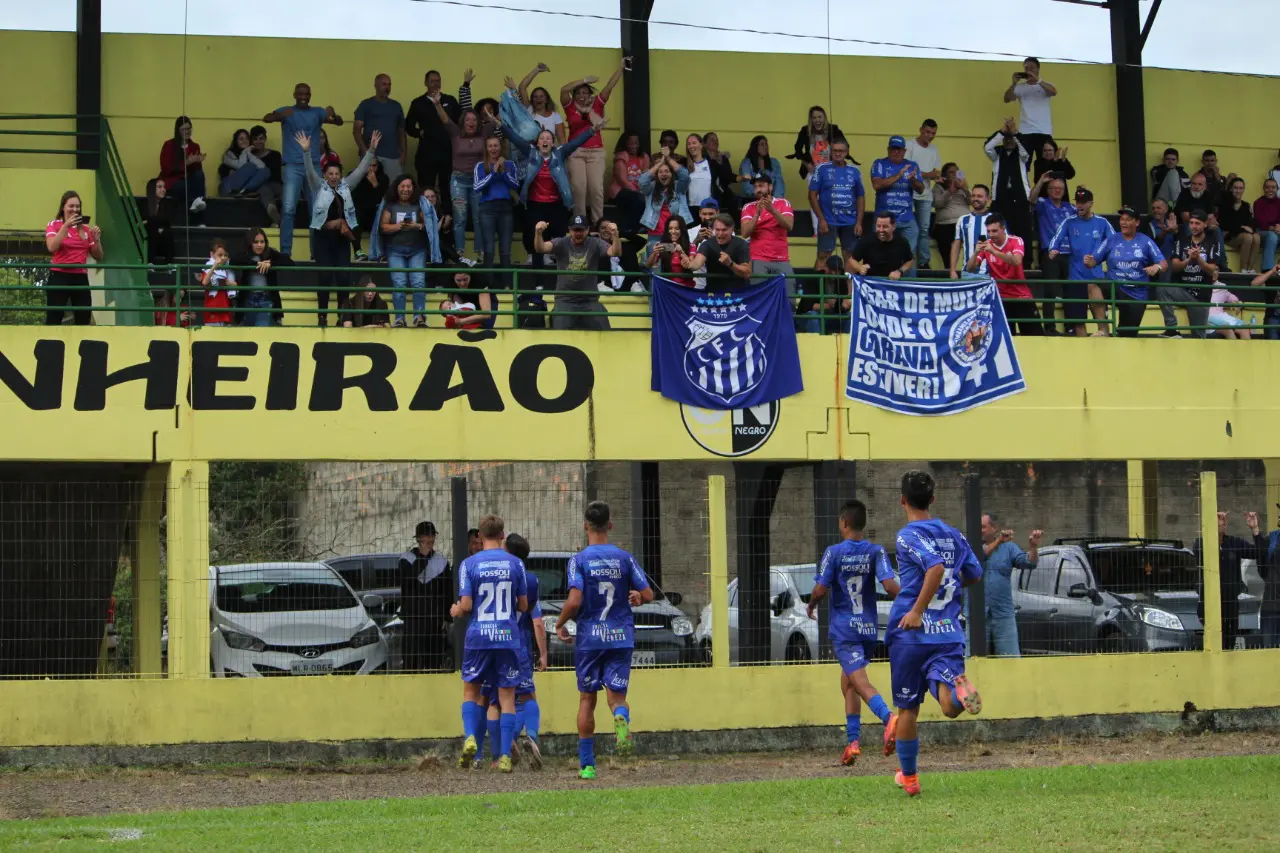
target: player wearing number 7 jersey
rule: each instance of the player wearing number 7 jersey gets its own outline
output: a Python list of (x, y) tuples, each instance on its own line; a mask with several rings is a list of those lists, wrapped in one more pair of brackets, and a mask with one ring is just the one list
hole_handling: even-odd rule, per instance
[(884, 724), (885, 755), (894, 752), (895, 720), (878, 690), (871, 684), (866, 671), (877, 637), (876, 580), (881, 581), (890, 597), (898, 595), (899, 587), (883, 547), (865, 540), (863, 534), (867, 521), (867, 510), (863, 501), (851, 500), (841, 507), (839, 527), (845, 541), (827, 548), (823, 556), (808, 605), (808, 617), (813, 619), (819, 602), (830, 594), (829, 636), (842, 673), (840, 684), (845, 703), (847, 745), (841, 757), (841, 765), (852, 766), (860, 755), (861, 699)]
[(479, 531), (483, 547), (481, 551), (466, 558), (459, 566), (459, 601), (452, 606), (451, 614), (456, 620), (475, 610), (465, 635), (462, 667), (463, 693), (462, 714), (464, 741), (459, 767), (470, 768), (478, 750), (477, 736), (485, 724), (487, 704), (482, 695), (482, 687), (487, 682), (497, 686), (501, 713), (499, 770), (510, 773), (513, 768), (511, 755), (516, 726), (515, 690), (522, 681), (519, 654), (523, 644), (519, 626), (519, 614), (527, 609), (525, 566), (520, 560), (503, 549), (504, 523), (501, 517), (489, 515), (480, 520)]
[(962, 601), (961, 588), (981, 579), (982, 568), (961, 532), (930, 515), (929, 510), (934, 500), (935, 483), (928, 473), (914, 469), (903, 474), (900, 501), (909, 523), (897, 534), (898, 572), (902, 588), (892, 604), (886, 638), (889, 650), (894, 704), (897, 708), (896, 748), (901, 768), (894, 780), (911, 796), (919, 795), (917, 716), (927, 686), (949, 719), (966, 710), (975, 715), (982, 709), (979, 694), (964, 675), (965, 636), (960, 620)]
[[(642, 569), (630, 553), (608, 543), (608, 534), (612, 527), (608, 503), (593, 500), (585, 510), (584, 523), (589, 545), (568, 561), (567, 569), (569, 593), (557, 621), (557, 633), (561, 640), (575, 643), (575, 666), (580, 697), (577, 721), (579, 736), (580, 778), (595, 779), (594, 739), (597, 693), (603, 686), (614, 721), (618, 752), (625, 755), (631, 751), (630, 712), (626, 701), (634, 642), (634, 620), (631, 608), (653, 600), (654, 594)], [(568, 631), (568, 622), (576, 616), (576, 628), (572, 638)]]

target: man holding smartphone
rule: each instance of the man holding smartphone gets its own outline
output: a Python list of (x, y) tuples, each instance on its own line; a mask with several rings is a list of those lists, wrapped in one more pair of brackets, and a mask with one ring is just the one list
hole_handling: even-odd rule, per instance
[(1003, 99), (1005, 103), (1019, 102), (1018, 128), (1028, 151), (1033, 153), (1038, 160), (1043, 159), (1044, 143), (1052, 139), (1053, 132), (1050, 99), (1058, 94), (1055, 86), (1040, 78), (1041, 67), (1040, 62), (1036, 57), (1027, 57), (1023, 63), (1023, 71), (1013, 73), (1011, 85), (1005, 90)]

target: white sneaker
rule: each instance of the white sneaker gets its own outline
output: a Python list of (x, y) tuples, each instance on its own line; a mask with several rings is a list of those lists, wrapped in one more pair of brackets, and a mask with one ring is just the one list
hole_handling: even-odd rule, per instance
[(196, 213), (203, 212), (207, 206), (204, 197), (198, 197), (193, 200), (190, 206), (190, 211)]
[(645, 293), (646, 291), (644, 285), (640, 282), (637, 281), (632, 284), (631, 288), (631, 292), (636, 293)]
[(611, 285), (602, 282), (597, 285), (599, 292), (607, 292), (612, 293), (614, 291)]

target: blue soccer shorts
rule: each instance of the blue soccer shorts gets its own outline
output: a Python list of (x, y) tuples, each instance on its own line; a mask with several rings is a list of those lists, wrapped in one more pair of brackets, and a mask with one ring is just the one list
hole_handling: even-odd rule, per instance
[(847, 676), (864, 668), (870, 663), (870, 659), (874, 649), (874, 642), (854, 641), (833, 641), (833, 649), (835, 656), (841, 667), (842, 673)]
[(898, 708), (917, 708), (922, 703), (926, 686), (936, 700), (938, 694), (938, 683), (944, 683), (953, 688), (955, 678), (964, 673), (964, 643), (926, 644), (895, 642), (889, 645), (889, 655), (892, 683), (892, 704)]
[[(519, 683), (515, 686), (516, 696), (525, 696), (533, 694), (535, 690), (533, 676), (532, 658), (527, 650), (522, 648), (517, 652), (520, 674)], [(492, 704), (496, 704), (498, 700), (498, 693), (495, 685), (487, 680), (482, 687), (482, 695), (490, 698)]]
[(464, 682), (508, 688), (517, 688), (521, 679), (521, 673), (517, 649), (467, 649), (464, 653), (462, 664), (461, 675)]
[(589, 650), (575, 649), (575, 666), (579, 692), (584, 693), (595, 693), (605, 688), (616, 693), (626, 693), (629, 686), (632, 652), (632, 648)]

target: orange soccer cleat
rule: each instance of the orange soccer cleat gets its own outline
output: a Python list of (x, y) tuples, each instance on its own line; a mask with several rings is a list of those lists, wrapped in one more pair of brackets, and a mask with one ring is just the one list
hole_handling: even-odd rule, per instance
[(913, 797), (921, 794), (921, 788), (918, 774), (914, 774), (909, 776), (904, 775), (900, 769), (895, 776), (895, 784), (906, 792), (909, 796)]
[(955, 678), (953, 691), (956, 698), (970, 714), (979, 714), (982, 707), (981, 697), (978, 691), (964, 675), (960, 675)]
[(840, 761), (841, 765), (851, 767), (855, 764), (861, 753), (859, 741), (855, 740), (847, 745), (842, 754)]
[(898, 721), (898, 715), (895, 713), (891, 713), (890, 718), (884, 726), (884, 754), (887, 756), (893, 755), (896, 750), (896, 729)]

